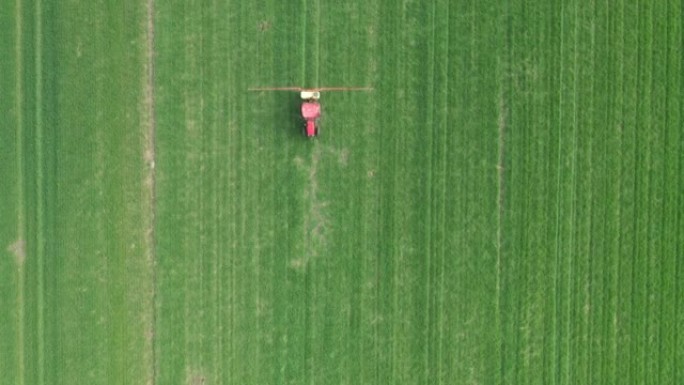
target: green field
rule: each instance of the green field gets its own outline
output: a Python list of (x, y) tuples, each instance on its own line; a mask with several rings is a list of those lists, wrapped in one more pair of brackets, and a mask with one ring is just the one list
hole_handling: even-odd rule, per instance
[[(11, 0), (0, 3), (0, 149), (0, 383), (17, 385), (180, 384), (351, 384), (681, 384), (684, 378), (684, 3), (680, 1), (405, 0), (189, 1), (121, 0), (77, 1)], [(320, 138), (303, 137), (296, 93), (248, 92), (249, 87), (296, 86), (373, 86), (373, 92), (324, 93)]]

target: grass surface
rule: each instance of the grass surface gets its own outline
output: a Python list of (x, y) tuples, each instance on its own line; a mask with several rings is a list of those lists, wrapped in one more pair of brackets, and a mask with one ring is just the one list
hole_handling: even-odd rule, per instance
[(2, 2), (8, 34), (2, 37), (2, 71), (2, 165), (0, 170), (3, 187), (0, 241), (2, 248), (0, 297), (2, 305), (0, 369), (3, 384), (145, 383), (152, 380), (153, 281), (152, 276), (151, 241), (146, 239), (151, 201), (144, 182), (148, 168), (143, 161), (145, 104), (142, 91), (145, 83), (145, 10), (143, 6), (116, 2), (54, 5), (36, 1)]
[[(474, 384), (676, 384), (684, 375), (684, 260), (684, 172), (682, 3), (675, 1), (640, 2), (446, 1), (396, 1), (199, 2), (109, 1), (52, 5), (38, 0), (2, 3), (0, 19), (8, 32), (0, 37), (1, 107), (0, 206), (0, 311), (0, 375), (10, 384)], [(373, 93), (324, 93), (320, 138), (308, 141), (301, 133), (296, 93), (247, 93), (249, 86), (374, 86)]]

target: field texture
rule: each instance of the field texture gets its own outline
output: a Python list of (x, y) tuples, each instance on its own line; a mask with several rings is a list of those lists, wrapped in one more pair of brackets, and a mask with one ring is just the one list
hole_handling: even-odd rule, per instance
[[(425, 384), (680, 384), (684, 379), (684, 4), (680, 1), (464, 1), (432, 0), (202, 1), (106, 0), (89, 2), (18, 0), (0, 3), (0, 113), (0, 382), (20, 385), (125, 384)], [(267, 86), (373, 86), (373, 92), (324, 93), (320, 138), (303, 138), (296, 93), (247, 92), (247, 88)]]

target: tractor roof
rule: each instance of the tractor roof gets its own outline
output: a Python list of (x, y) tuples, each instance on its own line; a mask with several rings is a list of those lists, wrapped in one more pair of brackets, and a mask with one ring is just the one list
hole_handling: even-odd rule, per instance
[(306, 103), (302, 103), (301, 109), (302, 117), (306, 119), (314, 119), (319, 117), (320, 115), (320, 105), (319, 103), (311, 102), (304, 102)]

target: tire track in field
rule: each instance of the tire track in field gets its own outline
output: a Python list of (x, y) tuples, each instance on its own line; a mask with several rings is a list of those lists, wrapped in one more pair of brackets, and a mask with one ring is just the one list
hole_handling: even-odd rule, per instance
[[(318, 167), (323, 154), (322, 143), (314, 141), (309, 163), (306, 166), (304, 160), (298, 157), (295, 160), (297, 167), (303, 170), (306, 174), (308, 188), (305, 194), (308, 205), (304, 218), (304, 238), (306, 242), (304, 254), (290, 261), (290, 267), (300, 271), (305, 270), (311, 261), (319, 256), (320, 250), (326, 244), (325, 233), (328, 222), (323, 210), (328, 206), (328, 202), (320, 200), (319, 193)], [(320, 22), (321, 6), (318, 0), (311, 4), (314, 8), (311, 13), (307, 5), (307, 0), (302, 0), (302, 16), (304, 14), (302, 38), (302, 48), (303, 62), (302, 80), (305, 87), (311, 84), (316, 87), (320, 86), (319, 82), (320, 52)], [(313, 40), (312, 49), (308, 50), (307, 26), (310, 22), (315, 33), (310, 34)], [(311, 71), (313, 79), (307, 79), (307, 71)], [(311, 60), (306, 55), (310, 50)], [(315, 15), (311, 21), (310, 14)], [(306, 65), (311, 62), (311, 66)]]
[(498, 134), (497, 171), (497, 229), (496, 240), (497, 260), (496, 264), (499, 277), (497, 280), (497, 294), (501, 291), (500, 275), (501, 269), (501, 262), (503, 250), (503, 223), (505, 192), (505, 175), (504, 171), (505, 157), (505, 137), (507, 125), (507, 115), (506, 104), (504, 99), (503, 90), (500, 90), (498, 105)]
[(449, 377), (448, 370), (444, 364), (444, 357), (448, 355), (449, 350), (444, 343), (445, 329), (445, 319), (449, 318), (445, 298), (447, 293), (445, 279), (447, 268), (446, 255), (448, 234), (446, 217), (448, 196), (447, 189), (449, 116), (449, 67), (450, 63), (449, 42), (449, 30), (450, 24), (449, 13), (450, 1), (432, 1), (430, 12), (426, 12), (430, 27), (430, 36), (427, 48), (429, 60), (426, 75), (427, 80), (426, 115), (425, 125), (432, 128), (425, 149), (427, 154), (426, 187), (425, 194), (430, 199), (426, 206), (425, 221), (428, 225), (425, 230), (425, 250), (426, 254), (424, 282), (425, 297), (423, 382), (441, 384)]
[(444, 360), (445, 340), (445, 332), (444, 328), (446, 315), (445, 297), (446, 293), (445, 284), (447, 252), (447, 238), (446, 234), (447, 222), (447, 198), (448, 194), (446, 181), (448, 164), (448, 140), (447, 133), (449, 129), (449, 76), (450, 56), (449, 52), (450, 18), (450, 1), (447, 1), (443, 13), (445, 27), (442, 37), (446, 51), (444, 61), (443, 78), (445, 83), (441, 108), (444, 121), (441, 135), (439, 166), (441, 170), (440, 177), (444, 179), (439, 194), (441, 201), (437, 208), (440, 218), (436, 220), (437, 228), (442, 229), (435, 248), (436, 252), (439, 257), (439, 262), (437, 268), (437, 309), (436, 313), (437, 331), (437, 366), (437, 384), (441, 385), (445, 376)]
[(304, 237), (307, 241), (305, 247), (304, 254), (290, 261), (290, 267), (300, 271), (304, 271), (312, 260), (319, 257), (321, 249), (325, 247), (326, 243), (326, 235), (328, 219), (324, 211), (330, 203), (320, 198), (319, 185), (319, 167), (323, 153), (322, 143), (315, 142), (308, 165), (304, 165), (304, 160), (299, 157), (295, 159), (296, 166), (306, 174), (308, 188), (305, 192), (306, 203), (308, 201), (304, 217)]
[(157, 350), (155, 339), (157, 316), (157, 277), (155, 237), (156, 221), (156, 173), (155, 169), (156, 155), (156, 149), (155, 84), (154, 80), (155, 72), (154, 60), (155, 56), (155, 22), (154, 18), (155, 6), (155, 0), (146, 0), (144, 24), (145, 42), (143, 73), (143, 106), (142, 110), (143, 130), (143, 152), (144, 172), (142, 188), (143, 192), (143, 209), (145, 213), (141, 216), (145, 222), (143, 228), (144, 251), (148, 266), (151, 270), (151, 291), (148, 298), (151, 310), (144, 335), (149, 364), (147, 384), (155, 384), (157, 376), (156, 370)]
[(513, 37), (512, 26), (512, 4), (507, 4), (499, 16), (500, 22), (500, 40), (501, 48), (497, 65), (499, 93), (498, 100), (497, 141), (498, 141), (496, 170), (497, 174), (496, 181), (497, 185), (496, 220), (497, 231), (495, 235), (496, 259), (496, 331), (499, 341), (497, 345), (498, 355), (497, 372), (495, 376), (497, 382), (505, 382), (508, 377), (507, 366), (510, 358), (507, 354), (509, 342), (505, 338), (510, 321), (510, 317), (503, 310), (511, 300), (507, 295), (504, 286), (508, 286), (505, 274), (503, 242), (504, 238), (503, 228), (504, 224), (503, 212), (504, 196), (503, 188), (505, 165), (503, 141), (505, 132), (505, 125), (511, 124), (510, 117), (506, 116), (505, 103), (505, 95), (511, 92), (512, 42)]
[(571, 144), (569, 185), (571, 186), (569, 209), (569, 226), (570, 231), (568, 245), (567, 281), (566, 286), (569, 290), (567, 305), (566, 335), (567, 341), (566, 349), (567, 353), (565, 367), (566, 372), (565, 379), (570, 383), (577, 381), (577, 373), (573, 365), (574, 360), (579, 361), (579, 357), (574, 356), (579, 350), (579, 338), (574, 336), (579, 333), (579, 326), (572, 321), (576, 319), (576, 308), (574, 308), (578, 301), (578, 295), (575, 289), (581, 277), (574, 254), (577, 250), (577, 234), (578, 213), (577, 204), (579, 184), (577, 179), (578, 155), (579, 108), (580, 100), (580, 64), (579, 45), (580, 27), (579, 4), (575, 2), (573, 10), (573, 20), (572, 24), (574, 28), (572, 34), (573, 38), (572, 57), (572, 95), (571, 108), (572, 112), (571, 133), (572, 144)]
[[(684, 324), (684, 317), (680, 315), (684, 301), (684, 261), (679, 256), (684, 255), (684, 213), (684, 197), (679, 193), (674, 200), (677, 214), (673, 220), (675, 231), (674, 239), (676, 244), (674, 281), (675, 285), (675, 298), (679, 298), (674, 307), (674, 320), (679, 320), (679, 325), (675, 324), (674, 341), (675, 350), (673, 360), (676, 364), (678, 358), (684, 359), (684, 333), (682, 332)], [(674, 131), (678, 140), (674, 143), (679, 143), (678, 150), (678, 160), (673, 167), (679, 177), (674, 180), (675, 187), (674, 191), (682, 191), (684, 187), (684, 156), (680, 156), (684, 150), (684, 134), (676, 127), (681, 127), (681, 121), (684, 114), (684, 103), (681, 99), (684, 95), (684, 78), (681, 74), (684, 61), (675, 59), (675, 63), (672, 73), (679, 75), (679, 85), (675, 81), (672, 101), (677, 99), (680, 111), (672, 114)], [(679, 40), (680, 45), (684, 43), (684, 32), (681, 27), (684, 16), (684, 5), (680, 10), (680, 16), (677, 21), (671, 24), (679, 26)], [(674, 372), (674, 378), (682, 378), (684, 371), (681, 365)]]
[(25, 322), (24, 262), (26, 258), (26, 246), (24, 230), (25, 226), (24, 208), (25, 204), (23, 150), (24, 146), (23, 95), (23, 75), (24, 61), (22, 53), (23, 42), (22, 27), (23, 22), (21, 0), (15, 0), (16, 35), (15, 44), (16, 66), (15, 70), (16, 78), (15, 98), (16, 120), (16, 144), (17, 198), (17, 241), (8, 247), (8, 251), (14, 254), (17, 267), (16, 301), (17, 311), (17, 333), (16, 338), (17, 350), (16, 354), (17, 372), (17, 385), (25, 385), (25, 348), (24, 344), (25, 336), (24, 326)]
[[(503, 222), (505, 198), (505, 171), (504, 167), (505, 161), (505, 135), (508, 122), (503, 85), (499, 90), (498, 114), (498, 132), (497, 171), (497, 208), (496, 253), (496, 303), (497, 327), (500, 334), (503, 327), (501, 318), (502, 298), (502, 281), (503, 269), (502, 265), (503, 255)], [(501, 342), (498, 347), (499, 353), (499, 382), (504, 378), (503, 372), (504, 370), (504, 352)], [(500, 83), (503, 79), (500, 77)]]
[(563, 136), (564, 118), (564, 107), (565, 61), (563, 57), (566, 47), (567, 32), (565, 27), (566, 21), (565, 9), (560, 9), (560, 42), (558, 51), (560, 59), (558, 87), (558, 140), (557, 144), (558, 152), (556, 168), (558, 173), (556, 183), (556, 208), (555, 235), (556, 249), (554, 273), (555, 277), (555, 292), (554, 327), (555, 331), (554, 335), (555, 345), (554, 351), (555, 361), (554, 379), (556, 383), (560, 383), (564, 379), (568, 378), (568, 374), (564, 372), (563, 351), (568, 351), (567, 347), (563, 347), (563, 330), (568, 331), (568, 324), (563, 322), (563, 315), (567, 309), (564, 309), (562, 300), (564, 288), (562, 280), (563, 276), (562, 261), (563, 249), (563, 224), (562, 220), (563, 204), (563, 151), (564, 145)]
[(43, 61), (42, 50), (43, 28), (42, 1), (36, 1), (35, 6), (35, 69), (35, 128), (36, 132), (35, 145), (37, 161), (36, 180), (36, 196), (37, 200), (36, 207), (36, 264), (37, 286), (36, 290), (37, 314), (37, 358), (38, 384), (45, 384), (45, 327), (44, 270), (44, 264), (45, 246), (47, 242), (45, 206), (45, 177), (44, 168), (46, 164), (45, 159), (46, 153), (43, 147), (44, 138), (43, 115), (43, 70), (42, 65)]
[(306, 87), (306, 83), (307, 63), (308, 63), (307, 56), (307, 21), (306, 17), (308, 13), (307, 10), (307, 6), (308, 0), (301, 0), (301, 13), (305, 19), (300, 21), (301, 25), (301, 39), (302, 61), (301, 70), (300, 81), (304, 82), (303, 87)]
[(321, 32), (320, 28), (321, 24), (321, 7), (320, 0), (316, 0), (314, 4), (315, 8), (315, 33), (312, 34), (313, 38), (313, 45), (312, 60), (314, 64), (313, 73), (313, 85), (317, 87), (322, 86), (319, 84), (320, 66), (320, 38)]

